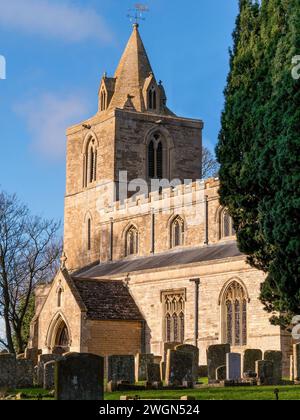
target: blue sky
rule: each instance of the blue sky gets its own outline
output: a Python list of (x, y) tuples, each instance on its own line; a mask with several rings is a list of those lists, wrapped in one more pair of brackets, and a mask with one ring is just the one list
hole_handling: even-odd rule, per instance
[[(93, 115), (97, 108), (97, 94), (100, 80), (104, 71), (113, 74), (131, 32), (131, 25), (126, 16), (127, 10), (133, 6), (135, 0), (0, 0), (0, 55), (5, 56), (7, 64), (7, 80), (0, 80), (0, 188), (10, 192), (16, 192), (34, 213), (50, 218), (62, 219), (65, 184), (65, 129), (70, 125)], [(167, 94), (169, 107), (178, 115), (204, 119), (204, 144), (213, 149), (216, 142), (220, 124), (220, 115), (223, 105), (223, 91), (228, 71), (228, 49), (232, 42), (231, 37), (237, 12), (237, 0), (193, 0), (186, 4), (180, 0), (147, 0), (150, 10), (146, 21), (141, 24), (140, 31), (157, 78), (163, 80)]]

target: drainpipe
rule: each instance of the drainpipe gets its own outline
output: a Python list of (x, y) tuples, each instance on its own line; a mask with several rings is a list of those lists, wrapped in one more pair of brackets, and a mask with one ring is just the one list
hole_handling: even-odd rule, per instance
[(112, 217), (110, 220), (110, 260), (112, 263), (113, 259), (113, 252), (114, 240), (113, 236), (114, 232), (114, 222)]
[(194, 316), (195, 320), (194, 333), (194, 342), (195, 347), (198, 347), (199, 331), (199, 292), (200, 280), (199, 278), (197, 279), (192, 279), (189, 281), (195, 284), (195, 312)]
[(208, 196), (205, 196), (205, 240), (204, 244), (207, 245), (209, 245), (209, 219), (208, 208), (209, 204), (208, 200)]

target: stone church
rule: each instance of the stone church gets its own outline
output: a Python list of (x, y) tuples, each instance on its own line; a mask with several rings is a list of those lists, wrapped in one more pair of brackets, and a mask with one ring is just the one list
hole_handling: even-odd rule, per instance
[[(287, 372), (292, 339), (278, 327), (270, 325), (269, 318), (258, 298), (265, 274), (250, 267), (237, 247), (231, 219), (226, 210), (220, 206), (218, 195), (218, 179), (201, 180), (202, 132), (204, 125), (202, 121), (177, 116), (167, 106), (167, 97), (162, 83), (156, 79), (136, 24), (113, 78), (103, 75), (100, 85), (98, 111), (95, 116), (67, 130), (66, 191), (65, 201), (64, 252), (61, 268), (52, 284), (39, 286), (36, 290), (36, 314), (32, 323), (28, 353), (88, 352), (104, 356), (145, 352), (163, 356), (165, 343), (184, 343), (198, 345), (200, 352), (199, 364), (206, 365), (206, 349), (213, 344), (230, 343), (233, 351), (242, 352), (247, 348), (284, 351), (284, 365)], [(149, 189), (150, 183), (158, 187)]]

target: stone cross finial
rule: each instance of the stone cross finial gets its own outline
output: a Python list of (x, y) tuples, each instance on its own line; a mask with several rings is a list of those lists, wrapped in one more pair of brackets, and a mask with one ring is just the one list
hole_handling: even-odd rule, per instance
[(62, 257), (60, 259), (61, 264), (60, 267), (62, 270), (66, 269), (67, 256), (66, 256), (65, 252), (63, 252)]

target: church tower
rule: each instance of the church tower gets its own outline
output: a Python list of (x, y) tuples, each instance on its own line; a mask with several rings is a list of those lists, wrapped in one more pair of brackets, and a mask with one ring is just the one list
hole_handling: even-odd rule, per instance
[[(119, 197), (120, 188), (126, 188), (128, 183), (136, 179), (142, 179), (149, 184), (152, 179), (164, 179), (171, 180), (175, 179), (195, 181), (201, 177), (202, 139), (203, 121), (177, 117), (167, 106), (167, 97), (162, 82), (156, 79), (139, 32), (138, 24), (135, 24), (130, 38), (113, 77), (103, 76), (100, 84), (98, 110), (95, 116), (67, 130), (67, 157), (64, 246), (68, 259), (68, 269), (75, 270), (100, 261), (101, 218), (98, 206), (111, 206)], [(107, 200), (103, 198), (105, 192), (115, 189), (115, 196)], [(108, 248), (111, 237), (101, 237), (101, 245)], [(127, 174), (126, 181), (120, 176), (125, 170)]]

